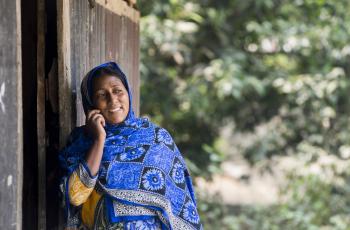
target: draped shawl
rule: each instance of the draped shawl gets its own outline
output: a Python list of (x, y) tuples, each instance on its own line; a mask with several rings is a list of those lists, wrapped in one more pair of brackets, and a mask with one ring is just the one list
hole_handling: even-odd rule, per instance
[[(136, 118), (131, 106), (132, 98), (131, 91), (125, 75), (116, 63), (110, 62), (96, 67), (89, 72), (82, 81), (81, 90), (85, 114), (92, 106), (92, 81), (96, 70), (105, 66), (111, 67), (117, 72), (129, 94), (130, 108), (125, 121), (116, 125), (106, 123), (105, 128), (106, 136), (101, 163), (95, 188), (103, 194), (106, 210), (110, 222), (117, 222), (144, 219), (151, 216), (156, 216), (161, 220), (163, 229), (202, 229), (196, 206), (196, 201), (190, 176), (183, 158), (169, 133), (163, 128), (157, 126), (145, 118)], [(85, 155), (92, 144), (90, 137), (86, 135), (83, 126), (74, 129), (69, 138), (69, 142), (59, 155), (61, 166), (65, 173), (61, 187), (65, 201), (67, 222), (73, 225), (78, 223), (79, 219), (76, 214), (79, 208), (70, 205), (67, 192), (69, 176), (82, 164), (89, 174), (85, 159)]]

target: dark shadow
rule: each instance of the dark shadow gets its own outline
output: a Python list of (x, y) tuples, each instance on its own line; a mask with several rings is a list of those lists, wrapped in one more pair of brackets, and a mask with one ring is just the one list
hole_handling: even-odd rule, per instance
[(21, 3), (22, 53), (22, 100), (23, 106), (23, 192), (22, 211), (23, 225), (25, 229), (37, 229), (38, 225), (38, 175), (37, 144), (37, 124), (36, 120), (37, 116), (36, 108), (37, 102), (37, 71), (36, 73), (37, 63), (36, 55), (37, 51), (37, 6), (36, 1), (30, 1), (22, 0)]

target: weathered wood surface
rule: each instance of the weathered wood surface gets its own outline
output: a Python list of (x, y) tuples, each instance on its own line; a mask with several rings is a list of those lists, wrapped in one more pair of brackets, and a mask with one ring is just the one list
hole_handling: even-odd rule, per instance
[(38, 230), (46, 230), (46, 140), (45, 107), (46, 100), (45, 99), (45, 89), (46, 91), (45, 82), (45, 26), (46, 22), (45, 5), (45, 0), (37, 0), (37, 130), (38, 162)]
[(70, 33), (69, 0), (57, 0), (57, 25), (58, 35), (57, 40), (58, 64), (59, 88), (59, 112), (60, 120), (59, 118), (60, 134), (60, 146), (64, 146), (65, 140), (72, 128), (72, 99), (71, 97), (72, 93), (71, 78), (70, 55)]
[(136, 113), (139, 114), (139, 12), (133, 8), (128, 6), (127, 2), (120, 0), (96, 0), (93, 8), (88, 1), (84, 0), (58, 0), (58, 47), (59, 89), (60, 123), (61, 130), (60, 139), (60, 143), (62, 147), (66, 138), (72, 127), (81, 125), (85, 123), (85, 116), (83, 110), (80, 92), (80, 83), (85, 74), (92, 68), (97, 65), (107, 61), (116, 61), (124, 71), (127, 76), (132, 89), (133, 97), (133, 107)]
[(0, 214), (0, 229), (21, 229), (22, 209), (22, 144), (22, 104), (21, 59), (21, 41), (20, 4), (20, 0), (0, 0), (0, 128)]

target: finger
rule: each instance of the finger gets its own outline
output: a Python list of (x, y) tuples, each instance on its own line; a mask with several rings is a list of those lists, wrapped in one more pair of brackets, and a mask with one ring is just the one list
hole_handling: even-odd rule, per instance
[(90, 115), (89, 117), (91, 120), (91, 117), (97, 114), (101, 113), (101, 111), (96, 109), (92, 110), (91, 110), (90, 114), (88, 115)]
[(98, 118), (99, 119), (104, 117), (100, 114), (94, 114), (91, 118), (92, 121), (97, 122)]
[(97, 124), (99, 124), (104, 127), (105, 125), (105, 120), (103, 116), (100, 117), (100, 115), (97, 119), (96, 117), (96, 120), (95, 120)]
[(95, 115), (100, 113), (100, 110), (93, 110), (89, 111), (87, 119), (88, 120), (92, 119)]
[(104, 117), (102, 119), (102, 124), (104, 128), (106, 124)]
[(88, 121), (94, 114), (96, 114), (100, 113), (100, 110), (95, 109), (93, 110), (88, 111), (87, 118)]
[(91, 118), (94, 113), (94, 111), (89, 111), (86, 116), (86, 122), (88, 122)]

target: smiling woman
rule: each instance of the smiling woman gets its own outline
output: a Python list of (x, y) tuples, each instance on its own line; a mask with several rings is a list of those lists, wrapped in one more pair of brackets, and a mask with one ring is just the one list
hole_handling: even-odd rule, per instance
[(115, 62), (109, 62), (96, 67), (89, 72), (82, 81), (81, 89), (84, 109), (86, 116), (86, 122), (84, 126), (75, 128), (71, 134), (69, 142), (60, 155), (61, 165), (65, 175), (62, 179), (61, 188), (65, 203), (67, 216), (66, 221), (68, 227), (79, 227), (85, 229), (153, 229), (202, 229), (197, 210), (195, 197), (190, 176), (183, 158), (168, 132), (152, 123), (147, 118), (136, 118), (131, 106), (132, 96), (126, 77)]

